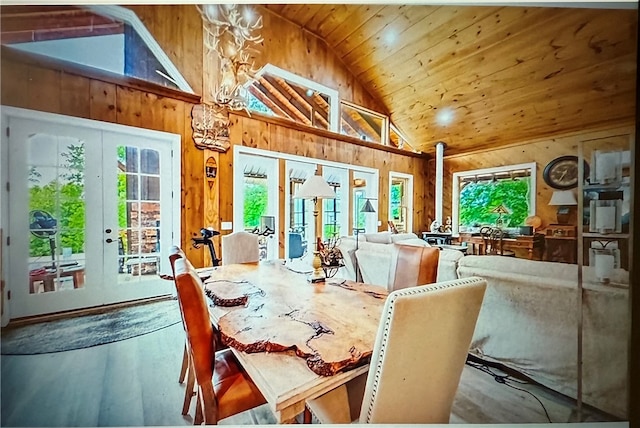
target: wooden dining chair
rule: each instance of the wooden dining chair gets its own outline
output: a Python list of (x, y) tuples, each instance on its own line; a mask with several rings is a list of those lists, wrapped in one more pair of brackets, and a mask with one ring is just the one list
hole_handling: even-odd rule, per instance
[[(185, 335), (185, 342), (183, 352), (183, 356), (179, 378), (179, 383), (184, 383), (186, 379), (186, 382), (184, 400), (183, 399), (182, 415), (187, 415), (190, 408), (192, 399), (195, 394), (195, 375), (190, 360), (188, 346), (188, 341)], [(178, 259), (186, 259), (186, 256), (182, 249), (176, 246), (171, 246), (169, 253), (169, 259), (172, 270), (174, 284), (175, 282), (175, 261)], [(186, 335), (186, 328), (184, 320), (183, 312), (179, 298), (178, 300), (182, 320), (182, 324)]]
[(501, 228), (485, 227), (480, 228), (480, 233), (483, 239), (484, 250), (483, 255), (498, 255), (511, 257), (515, 257), (515, 252), (513, 251), (504, 249), (504, 232)]
[(440, 249), (435, 247), (427, 247), (397, 244), (394, 244), (392, 251), (389, 284), (389, 291), (420, 285), (430, 284), (436, 282), (438, 267)]
[[(307, 408), (322, 423), (351, 423), (355, 414), (361, 423), (448, 423), (453, 402), (465, 363), (486, 287), (486, 281), (478, 277), (471, 277), (428, 285), (397, 290), (389, 294), (383, 310), (364, 387), (362, 378), (341, 386), (315, 399), (307, 400)], [(360, 405), (354, 404), (354, 397), (356, 389), (360, 389)]]
[(223, 236), (221, 240), (222, 249), (222, 264), (225, 265), (239, 263), (244, 263), (259, 262), (259, 238), (256, 234), (240, 231)]
[(237, 361), (230, 349), (216, 352), (216, 341), (214, 331), (210, 318), (202, 283), (191, 263), (185, 258), (177, 258), (174, 263), (174, 276), (188, 340), (188, 349), (197, 387), (195, 425), (203, 422), (207, 425), (216, 424), (220, 420), (251, 409), (267, 402)]

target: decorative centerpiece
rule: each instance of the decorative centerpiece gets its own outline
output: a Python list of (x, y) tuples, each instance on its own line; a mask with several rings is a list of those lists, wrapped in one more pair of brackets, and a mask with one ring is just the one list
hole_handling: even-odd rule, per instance
[(321, 266), (327, 278), (331, 278), (336, 275), (340, 267), (344, 267), (343, 257), (342, 253), (337, 247), (340, 241), (339, 238), (331, 238), (324, 243), (320, 241), (318, 243), (319, 253), (321, 261)]

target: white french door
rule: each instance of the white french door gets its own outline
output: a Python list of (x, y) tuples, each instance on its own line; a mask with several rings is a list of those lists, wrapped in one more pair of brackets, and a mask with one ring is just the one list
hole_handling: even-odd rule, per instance
[(171, 293), (172, 283), (159, 278), (158, 272), (168, 272), (166, 255), (174, 236), (179, 236), (179, 202), (171, 196), (180, 180), (179, 163), (172, 158), (172, 149), (179, 144), (179, 136), (98, 122), (14, 109), (2, 119), (9, 129), (8, 176), (10, 182), (8, 233), (11, 239), (8, 249), (8, 284), (11, 291), (10, 310), (12, 318), (30, 316), (108, 304)]

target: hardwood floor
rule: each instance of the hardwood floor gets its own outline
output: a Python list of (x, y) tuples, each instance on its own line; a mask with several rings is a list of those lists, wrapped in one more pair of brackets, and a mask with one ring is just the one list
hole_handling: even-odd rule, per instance
[[(36, 426), (51, 427), (74, 426), (179, 426), (192, 424), (192, 417), (183, 417), (180, 413), (185, 386), (178, 383), (184, 336), (182, 325), (178, 324), (147, 335), (86, 349), (50, 354), (23, 356), (1, 356), (1, 426)], [(540, 423), (549, 422), (541, 405), (531, 395), (508, 387), (495, 381), (493, 377), (467, 365), (463, 373), (451, 418), (451, 423)], [(572, 413), (571, 403), (539, 387), (517, 384), (517, 386), (531, 390), (544, 404), (552, 422), (570, 422)], [(267, 406), (223, 420), (220, 424), (274, 424), (275, 420)], [(590, 414), (590, 420), (604, 420), (601, 415)]]

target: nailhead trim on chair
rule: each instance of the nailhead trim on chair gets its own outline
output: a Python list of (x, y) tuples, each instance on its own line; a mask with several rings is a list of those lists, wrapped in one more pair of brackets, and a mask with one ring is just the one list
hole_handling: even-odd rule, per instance
[(425, 293), (455, 287), (466, 285), (471, 285), (484, 280), (478, 277), (468, 277), (470, 278), (452, 280), (444, 283), (439, 283), (407, 288), (398, 290), (391, 293), (388, 298), (389, 309), (387, 313), (381, 346), (373, 382), (371, 396), (368, 408), (366, 422), (369, 423), (371, 419), (371, 413), (377, 392), (382, 363), (388, 338), (389, 326), (390, 321), (389, 314), (393, 313), (393, 308), (395, 301), (398, 297)]

